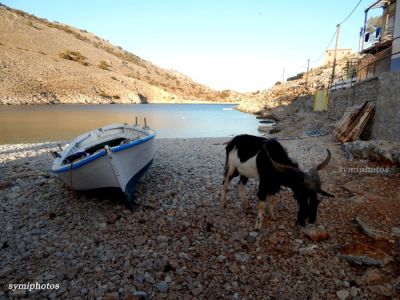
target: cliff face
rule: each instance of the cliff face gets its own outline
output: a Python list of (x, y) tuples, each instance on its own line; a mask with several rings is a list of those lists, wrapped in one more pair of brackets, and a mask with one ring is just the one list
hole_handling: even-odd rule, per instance
[(194, 82), (186, 76), (177, 72), (165, 70), (94, 35), (84, 30), (77, 29), (63, 24), (50, 22), (17, 10), (11, 9), (0, 4), (0, 104), (32, 104), (65, 103), (175, 103), (197, 101), (238, 102), (239, 96), (230, 91), (219, 92)]

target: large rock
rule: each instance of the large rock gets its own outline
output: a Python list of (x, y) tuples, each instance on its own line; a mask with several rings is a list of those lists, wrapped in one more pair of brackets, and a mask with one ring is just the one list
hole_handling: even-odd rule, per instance
[(385, 265), (390, 261), (391, 261), (391, 257), (384, 252), (380, 249), (369, 245), (358, 243), (346, 245), (340, 249), (339, 256), (345, 259), (350, 262), (361, 265), (368, 265), (372, 266), (374, 265), (378, 266)]
[(349, 153), (354, 157), (360, 159), (367, 159), (375, 161), (387, 161), (396, 164), (400, 164), (400, 147), (398, 143), (393, 143), (382, 141), (370, 140), (372, 141), (359, 141), (349, 142), (344, 144), (345, 150)]

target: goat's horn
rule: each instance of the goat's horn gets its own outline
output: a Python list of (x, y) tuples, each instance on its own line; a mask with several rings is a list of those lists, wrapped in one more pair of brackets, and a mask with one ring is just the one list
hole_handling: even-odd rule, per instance
[(329, 149), (327, 149), (327, 156), (323, 162), (322, 162), (316, 167), (318, 171), (324, 169), (329, 163), (331, 159), (331, 153)]
[(279, 163), (273, 160), (270, 155), (268, 150), (267, 149), (265, 145), (263, 147), (267, 155), (267, 156), (271, 162), (273, 166), (277, 171), (282, 172), (287, 172), (291, 170), (296, 172), (299, 171), (297, 168), (290, 166)]

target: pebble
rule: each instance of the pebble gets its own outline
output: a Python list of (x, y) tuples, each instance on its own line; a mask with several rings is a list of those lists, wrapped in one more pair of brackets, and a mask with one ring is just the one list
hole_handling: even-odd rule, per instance
[(391, 234), (397, 238), (400, 238), (400, 228), (398, 227), (392, 227), (391, 230)]
[(134, 241), (133, 242), (136, 247), (139, 247), (143, 245), (148, 241), (148, 237), (144, 235), (139, 236), (135, 237)]
[(150, 273), (146, 272), (144, 276), (144, 280), (149, 283), (153, 284), (155, 283), (155, 279), (154, 278)]
[(119, 293), (117, 292), (111, 292), (113, 293), (108, 293), (103, 296), (102, 300), (118, 300), (119, 298)]
[(234, 263), (230, 265), (229, 268), (229, 269), (232, 273), (237, 274), (240, 272), (240, 269), (236, 263)]
[(199, 296), (202, 292), (202, 288), (200, 287), (198, 287), (192, 290), (192, 295), (196, 297)]
[(353, 203), (358, 204), (366, 203), (367, 202), (367, 198), (364, 196), (355, 195), (348, 199)]
[(300, 248), (299, 247), (298, 252), (302, 255), (309, 255), (313, 254), (318, 247), (315, 245), (309, 245), (311, 246)]
[(224, 262), (226, 258), (224, 255), (219, 255), (217, 258), (218, 261), (220, 262)]
[(3, 190), (8, 188), (12, 186), (12, 182), (10, 182), (12, 181), (0, 180), (0, 190)]
[(368, 289), (372, 291), (374, 293), (382, 296), (389, 297), (393, 296), (393, 287), (391, 284), (387, 283), (385, 283), (385, 284), (369, 286)]
[(251, 243), (253, 243), (257, 241), (258, 233), (259, 232), (251, 231), (247, 237), (247, 241)]
[(69, 268), (66, 272), (65, 277), (70, 280), (74, 279), (78, 272), (80, 268), (78, 267), (71, 267), (73, 268)]
[(117, 220), (119, 220), (120, 216), (114, 213), (112, 214), (108, 217), (106, 222), (107, 224), (111, 224), (111, 225), (116, 223)]
[(148, 300), (149, 298), (147, 293), (143, 291), (135, 291), (133, 294), (133, 295), (136, 299), (134, 300)]
[(182, 259), (189, 260), (190, 260), (190, 256), (186, 253), (184, 252), (180, 252), (178, 256)]
[(163, 243), (167, 243), (168, 241), (168, 237), (166, 236), (159, 236), (157, 237), (157, 241), (159, 244)]
[(382, 274), (378, 269), (372, 268), (374, 269), (368, 269), (364, 274), (362, 277), (363, 282), (364, 282), (367, 284), (371, 284), (376, 283), (382, 278)]
[(158, 292), (165, 293), (167, 292), (169, 288), (168, 284), (164, 281), (160, 281), (162, 282), (157, 283), (157, 289), (160, 291)]
[(358, 289), (354, 286), (352, 286), (349, 291), (351, 297), (356, 297), (358, 294)]
[(336, 296), (337, 294), (337, 296), (340, 300), (344, 300), (348, 298), (350, 294), (349, 291), (350, 290), (344, 289), (342, 290), (337, 291)]
[(236, 261), (241, 263), (245, 263), (249, 261), (251, 257), (251, 256), (244, 252), (237, 252), (239, 253), (235, 253), (234, 256)]

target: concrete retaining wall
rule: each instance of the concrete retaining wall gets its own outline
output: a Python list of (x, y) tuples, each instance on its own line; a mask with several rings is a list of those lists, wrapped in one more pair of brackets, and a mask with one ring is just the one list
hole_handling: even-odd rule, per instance
[(330, 119), (337, 120), (341, 118), (348, 107), (361, 104), (367, 101), (373, 102), (376, 106), (374, 119), (372, 127), (372, 139), (400, 142), (400, 72), (386, 72), (377, 77), (366, 80), (359, 83), (350, 88), (332, 91), (329, 96), (328, 109)]

